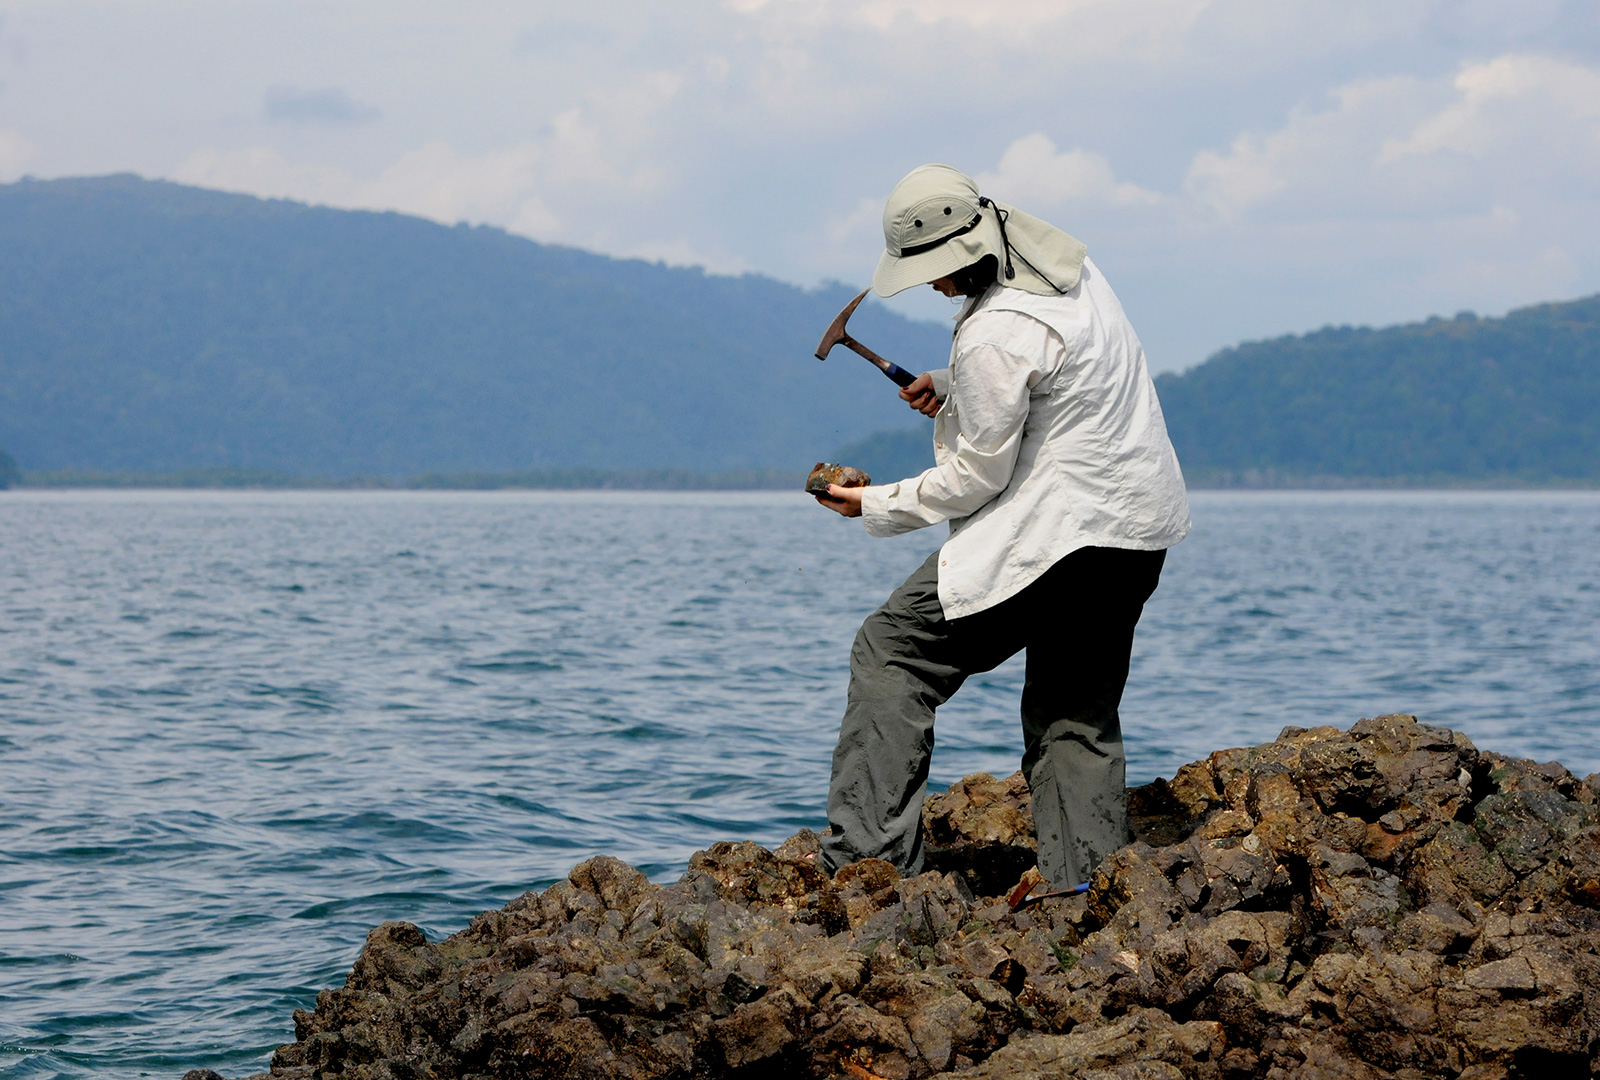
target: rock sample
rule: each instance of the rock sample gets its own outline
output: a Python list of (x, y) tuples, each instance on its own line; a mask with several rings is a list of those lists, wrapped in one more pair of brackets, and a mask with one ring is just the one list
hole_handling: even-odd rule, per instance
[(342, 989), (324, 990), (260, 1080), (533, 1077), (647, 1080), (741, 1077), (1165, 1080), (1576, 1077), (1600, 1076), (1600, 776), (1580, 781), (1562, 768), (1479, 752), (1463, 735), (1389, 715), (1339, 729), (1289, 730), (1262, 747), (1222, 750), (1130, 795), (1137, 840), (1103, 861), (1086, 895), (1044, 900), (1013, 913), (998, 897), (1031, 862), (1033, 842), (1026, 784), (974, 775), (925, 804), (930, 871), (908, 879), (880, 860), (855, 862), (830, 878), (816, 866), (817, 836), (803, 832), (772, 852), (752, 843), (719, 843), (695, 855), (680, 881), (661, 887), (614, 858), (592, 858), (544, 893), (528, 893), (434, 944), (409, 923), (375, 928)]
[(809, 494), (826, 496), (830, 483), (843, 487), (862, 487), (871, 485), (871, 475), (853, 467), (829, 463), (818, 462), (809, 475), (804, 490)]

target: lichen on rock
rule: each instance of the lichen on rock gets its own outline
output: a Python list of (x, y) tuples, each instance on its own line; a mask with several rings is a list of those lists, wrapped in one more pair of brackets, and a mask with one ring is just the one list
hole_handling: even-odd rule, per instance
[(1136, 840), (1097, 867), (1088, 893), (1011, 910), (1000, 897), (1032, 863), (1034, 844), (1026, 783), (974, 775), (924, 804), (930, 870), (908, 879), (877, 859), (851, 864), (830, 877), (816, 865), (817, 836), (804, 831), (772, 852), (752, 843), (718, 843), (695, 855), (681, 880), (662, 887), (614, 858), (594, 857), (543, 893), (527, 893), (438, 943), (404, 922), (373, 929), (343, 988), (323, 991), (259, 1080), (535, 1077), (653, 1080), (725, 1077), (1042, 1078), (1153, 1080), (1571, 1077), (1600, 1075), (1600, 778), (1479, 751), (1461, 734), (1388, 715), (1339, 729), (1287, 729), (1272, 744), (1217, 752), (1129, 795)]

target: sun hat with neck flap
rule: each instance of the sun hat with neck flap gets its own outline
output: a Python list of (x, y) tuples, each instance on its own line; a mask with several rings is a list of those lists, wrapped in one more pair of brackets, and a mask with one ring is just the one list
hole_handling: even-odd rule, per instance
[(945, 277), (992, 254), (999, 263), (998, 285), (1041, 295), (1065, 295), (1077, 285), (1087, 248), (1072, 236), (1042, 220), (980, 195), (974, 180), (948, 165), (928, 164), (913, 170), (896, 185), (885, 204), (883, 224), (886, 248), (873, 275), (872, 288), (882, 298)]

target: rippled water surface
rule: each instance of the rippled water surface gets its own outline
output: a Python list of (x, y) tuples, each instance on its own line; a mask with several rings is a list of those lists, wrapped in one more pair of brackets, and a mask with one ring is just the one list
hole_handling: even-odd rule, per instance
[[(273, 1046), (292, 1039), (290, 1012), (341, 980), (369, 927), (405, 918), (438, 935), (603, 851), (671, 880), (695, 849), (726, 837), (775, 843), (801, 826), (819, 827), (850, 639), (860, 620), (940, 539), (933, 533), (877, 542), (797, 495), (101, 493), (5, 492), (0, 501), (0, 1077), (175, 1076), (200, 1065), (234, 1076), (264, 1068)], [(1141, 627), (1124, 712), (1132, 780), (1146, 780), (1219, 747), (1270, 740), (1283, 725), (1347, 724), (1361, 716), (1402, 710), (1467, 731), (1481, 746), (1566, 764), (1580, 774), (1599, 769), (1600, 498), (1593, 494), (1404, 494), (1198, 494), (1194, 535), (1174, 552)], [(1020, 662), (970, 683), (940, 717), (934, 781), (1017, 767)]]

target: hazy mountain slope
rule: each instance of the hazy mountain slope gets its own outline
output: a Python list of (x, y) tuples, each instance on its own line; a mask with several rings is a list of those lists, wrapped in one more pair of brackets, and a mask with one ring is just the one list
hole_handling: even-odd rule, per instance
[[(825, 366), (810, 356), (820, 333), (851, 293), (844, 286), (810, 292), (758, 276), (724, 277), (538, 244), (489, 228), (446, 227), (400, 215), (330, 210), (119, 176), (0, 185), (0, 444), (26, 469), (165, 469), (226, 465), (324, 475), (557, 466), (726, 468), (805, 465), (852, 438), (914, 422), (884, 377), (843, 349)], [(851, 324), (875, 348), (918, 370), (945, 362), (949, 331), (867, 306)]]
[(1517, 480), (1600, 479), (1600, 296), (1516, 310), (1499, 319), (1479, 319), (1470, 314), (1381, 329), (1334, 328), (1229, 348), (1182, 375), (1161, 375), (1157, 384), (1170, 431), (1186, 471), (1193, 480), (1270, 470), (1282, 477), (1513, 479)]
[[(926, 422), (909, 414), (886, 379), (843, 349), (825, 366), (810, 357), (819, 334), (850, 294), (844, 286), (810, 292), (757, 276), (726, 277), (546, 246), (487, 228), (450, 228), (399, 215), (320, 209), (120, 176), (0, 185), (0, 445), (25, 470), (251, 469), (327, 477), (570, 468), (725, 470), (770, 467), (801, 470), (819, 458), (842, 456), (888, 479), (931, 462)], [(1170, 431), (1191, 481), (1308, 479), (1600, 480), (1600, 297), (1515, 311), (1500, 319), (1460, 318), (1378, 329), (1335, 328), (1229, 348), (1189, 372), (1157, 379)], [(943, 364), (949, 344), (945, 326), (905, 321), (869, 304), (851, 324), (865, 341), (915, 371)]]

